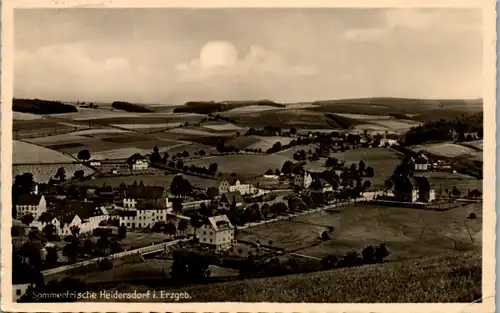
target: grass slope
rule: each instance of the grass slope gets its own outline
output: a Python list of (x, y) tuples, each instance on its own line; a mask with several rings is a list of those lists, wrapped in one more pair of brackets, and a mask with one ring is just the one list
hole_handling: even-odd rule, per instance
[(456, 253), (407, 261), (340, 269), (313, 273), (241, 281), (182, 288), (181, 292), (186, 292), (194, 299), (199, 302), (317, 302), (340, 303), (393, 303), (472, 302), (481, 298), (481, 271), (482, 265), (480, 253), (467, 252), (469, 253)]

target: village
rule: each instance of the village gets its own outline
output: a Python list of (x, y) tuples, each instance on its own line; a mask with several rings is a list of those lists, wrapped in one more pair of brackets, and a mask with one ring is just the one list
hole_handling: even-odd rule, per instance
[[(12, 228), (13, 243), (22, 263), (30, 264), (38, 262), (40, 268), (47, 273), (64, 272), (79, 264), (86, 267), (92, 259), (102, 270), (114, 265), (105, 265), (117, 255), (141, 254), (141, 250), (150, 246), (161, 245), (155, 252), (167, 253), (167, 246), (177, 247), (178, 242), (188, 240), (190, 247), (181, 249), (211, 251), (219, 256), (246, 259), (250, 257), (248, 250), (260, 246), (262, 242), (249, 240), (239, 235), (243, 230), (317, 212), (358, 205), (402, 207), (441, 211), (463, 205), (459, 201), (479, 202), (482, 194), (479, 190), (460, 190), (455, 186), (446, 190), (436, 189), (423, 174), (434, 172), (456, 173), (449, 161), (406, 149), (401, 146), (397, 135), (379, 134), (370, 135), (366, 132), (301, 133), (293, 131), (279, 135), (293, 137), (293, 143), (281, 148), (276, 144), (266, 153), (276, 153), (283, 149), (297, 149), (293, 156), (294, 162), (286, 161), (281, 168), (271, 169), (251, 179), (246, 179), (237, 173), (217, 172), (217, 164), (211, 164), (205, 175), (214, 176), (213, 185), (204, 189), (194, 188), (188, 180), (199, 171), (177, 165), (166, 156), (162, 159), (156, 146), (150, 155), (133, 154), (123, 163), (89, 159), (89, 151), (79, 152), (82, 164), (96, 169), (97, 173), (87, 177), (76, 175), (74, 181), (91, 181), (101, 173), (106, 176), (136, 175), (152, 170), (177, 172), (169, 186), (149, 186), (140, 181), (129, 185), (93, 187), (81, 187), (64, 178), (64, 167), (46, 184), (35, 183), (29, 173), (16, 177), (12, 193), (18, 192), (13, 209), (14, 224)], [(371, 181), (378, 169), (371, 167), (361, 159), (357, 163), (347, 164), (331, 155), (352, 149), (391, 150), (401, 154), (401, 161), (383, 181), (383, 186), (372, 186)], [(268, 259), (288, 252), (278, 244), (270, 240), (264, 244), (268, 253), (263, 255)], [(321, 157), (327, 170), (321, 171), (306, 169), (309, 162), (317, 162)], [(15, 296), (19, 299), (25, 294), (29, 284), (22, 282)], [(333, 235), (328, 230), (317, 233), (318, 239), (325, 240)], [(325, 261), (331, 255), (302, 257)], [(298, 147), (317, 145), (312, 153)], [(235, 154), (218, 148), (217, 155)], [(34, 240), (41, 240), (42, 244), (33, 245)], [(254, 152), (239, 151), (236, 155)], [(182, 153), (177, 160), (182, 163)]]

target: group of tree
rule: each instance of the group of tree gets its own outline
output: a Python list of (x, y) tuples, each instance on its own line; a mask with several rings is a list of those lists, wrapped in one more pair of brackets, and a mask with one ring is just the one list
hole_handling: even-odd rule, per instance
[(170, 273), (173, 281), (184, 284), (187, 282), (196, 282), (203, 281), (209, 278), (211, 274), (209, 267), (211, 265), (220, 265), (221, 261), (215, 254), (207, 252), (198, 252), (178, 249), (173, 251), (172, 255), (173, 261)]
[(77, 112), (78, 110), (75, 106), (63, 103), (59, 101), (51, 101), (36, 99), (23, 99), (13, 98), (13, 111), (19, 112), (39, 114), (51, 114), (68, 113)]
[(153, 112), (152, 110), (140, 105), (122, 101), (116, 101), (112, 103), (112, 108), (129, 112), (145, 113), (149, 113)]
[(245, 136), (279, 136), (283, 133), (282, 132), (281, 128), (273, 126), (267, 126), (261, 129), (251, 128), (245, 133)]
[(474, 114), (463, 114), (463, 116), (447, 120), (443, 119), (430, 121), (426, 122), (422, 125), (410, 129), (405, 135), (405, 144), (406, 146), (421, 144), (427, 142), (431, 142), (449, 141), (454, 139), (454, 133), (458, 134), (458, 139), (467, 140), (464, 134), (469, 133), (477, 132), (479, 137), (482, 138), (483, 134), (483, 113), (478, 113)]
[(189, 195), (190, 195), (193, 189), (193, 188), (190, 182), (181, 175), (175, 175), (173, 179), (170, 186), (170, 190), (173, 195), (179, 198), (184, 198), (184, 199)]
[(321, 264), (327, 269), (337, 268), (358, 266), (366, 264), (372, 264), (383, 263), (390, 254), (389, 250), (387, 248), (386, 244), (382, 243), (382, 244), (374, 246), (370, 245), (364, 248), (361, 253), (355, 251), (351, 251), (345, 254), (342, 258), (338, 259), (335, 255), (332, 254), (325, 257), (321, 260)]

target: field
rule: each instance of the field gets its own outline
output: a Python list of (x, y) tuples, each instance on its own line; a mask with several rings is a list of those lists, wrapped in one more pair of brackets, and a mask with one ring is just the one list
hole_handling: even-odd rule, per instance
[[(99, 178), (82, 182), (80, 182), (74, 184), (80, 186), (99, 187), (103, 185), (103, 184), (110, 185), (114, 187), (118, 187), (122, 182), (128, 185), (132, 185), (135, 182), (139, 183), (141, 180), (147, 186), (162, 186), (168, 189), (170, 186), (172, 180), (175, 175), (171, 174), (167, 175), (161, 174), (155, 174), (153, 175), (144, 175), (122, 176)], [(202, 178), (197, 176), (185, 175), (185, 178), (196, 188), (201, 188), (205, 189), (216, 185), (216, 180), (214, 179)]]
[[(480, 252), (463, 252), (412, 260), (376, 265), (367, 265), (355, 268), (348, 268), (279, 277), (255, 279), (199, 286), (185, 287), (170, 292), (187, 292), (196, 302), (273, 302), (298, 303), (302, 302), (317, 303), (325, 302), (332, 303), (450, 303), (458, 302), (469, 303), (479, 301), (482, 297), (482, 261)], [(138, 286), (130, 286), (128, 290), (132, 290)]]
[(54, 164), (32, 165), (17, 165), (13, 164), (13, 177), (26, 173), (32, 173), (35, 182), (46, 182), (56, 174), (58, 168), (63, 167), (66, 172), (66, 178), (69, 179), (73, 176), (75, 172), (79, 170), (83, 170), (86, 176), (94, 172), (93, 170), (87, 167), (80, 164)]
[(65, 134), (28, 139), (29, 142), (72, 155), (76, 157), (79, 151), (87, 148), (90, 152), (93, 159), (122, 159), (127, 158), (136, 153), (145, 154), (150, 153), (155, 145), (162, 151), (168, 150), (182, 143), (171, 140), (163, 139), (159, 140), (143, 135), (139, 135), (131, 132), (108, 129), (89, 129)]
[(249, 106), (241, 107), (233, 109), (223, 112), (219, 113), (223, 116), (227, 116), (230, 117), (234, 115), (244, 114), (248, 113), (252, 113), (270, 110), (276, 110), (276, 106), (256, 105), (251, 105)]
[(275, 109), (273, 110), (269, 110), (257, 112), (247, 113), (236, 115), (232, 115), (231, 119), (235, 120), (238, 126), (242, 125), (244, 126), (256, 128), (262, 128), (267, 126), (271, 126), (289, 129), (292, 127), (303, 129), (301, 128), (318, 129), (330, 129), (331, 127), (323, 113), (297, 109)]
[(392, 117), (388, 115), (374, 115), (362, 114), (342, 113), (338, 113), (337, 115), (353, 119), (362, 120), (382, 120), (391, 119)]
[(331, 156), (345, 162), (348, 167), (353, 163), (359, 164), (359, 161), (363, 160), (367, 167), (373, 167), (375, 176), (367, 178), (371, 182), (373, 187), (380, 187), (384, 186), (384, 182), (391, 176), (396, 166), (400, 164), (403, 156), (392, 150), (384, 148), (359, 148), (357, 149), (352, 149), (344, 152), (332, 153)]
[[(318, 257), (323, 257), (329, 254), (340, 256), (352, 250), (361, 251), (365, 246), (386, 243), (390, 253), (389, 260), (399, 260), (436, 255), (448, 251), (481, 251), (482, 235), (482, 204), (474, 203), (443, 212), (404, 208), (378, 206), (363, 204), (351, 205), (341, 208), (337, 211), (318, 212), (272, 223), (241, 230), (237, 235), (238, 240), (254, 241), (258, 240), (266, 244), (270, 239), (275, 246), (306, 255)], [(318, 239), (321, 233), (329, 227), (334, 227), (331, 240), (323, 242)], [(474, 220), (469, 220), (465, 218), (473, 211), (478, 217)]]
[(41, 118), (43, 116), (39, 115), (30, 113), (17, 112), (13, 112), (13, 120), (36, 120)]
[(473, 140), (475, 141), (471, 141), (463, 143), (463, 145), (469, 146), (475, 148), (479, 150), (483, 150), (483, 140)]
[(66, 163), (75, 161), (75, 159), (56, 151), (40, 146), (16, 140), (13, 140), (13, 164), (32, 164), (55, 163)]
[(456, 144), (450, 143), (435, 143), (437, 144), (421, 145), (412, 147), (412, 150), (417, 151), (425, 151), (439, 156), (448, 157), (455, 157), (463, 155), (475, 155), (479, 153), (471, 148)]
[(443, 196), (446, 196), (445, 189), (452, 190), (455, 185), (460, 191), (461, 191), (463, 195), (467, 195), (467, 191), (477, 189), (481, 191), (483, 190), (483, 181), (474, 177), (458, 173), (444, 172), (427, 172), (425, 173), (417, 174), (427, 177), (432, 186), (436, 189), (436, 193), (439, 193), (440, 188)]
[(199, 160), (193, 160), (186, 162), (187, 166), (192, 164), (199, 165), (208, 166), (212, 163), (218, 163), (218, 171), (225, 173), (237, 173), (247, 178), (263, 175), (268, 169), (274, 169), (278, 168), (280, 169), (285, 161), (289, 160), (289, 158), (278, 155), (226, 155), (222, 156), (216, 156)]

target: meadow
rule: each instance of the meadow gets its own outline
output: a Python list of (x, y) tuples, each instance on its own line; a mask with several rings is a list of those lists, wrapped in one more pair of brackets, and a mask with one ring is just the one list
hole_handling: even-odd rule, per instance
[(32, 164), (55, 163), (69, 163), (75, 161), (75, 159), (61, 153), (44, 147), (29, 143), (16, 140), (13, 140), (13, 153), (12, 160), (13, 164)]
[(433, 143), (435, 144), (420, 145), (411, 147), (413, 151), (425, 151), (439, 156), (448, 157), (455, 157), (463, 155), (473, 155), (478, 154), (478, 152), (472, 148), (452, 143)]
[(85, 176), (92, 174), (94, 171), (86, 166), (79, 164), (54, 164), (32, 165), (16, 165), (14, 164), (12, 168), (13, 170), (13, 177), (26, 173), (32, 173), (35, 182), (48, 182), (52, 178), (53, 178), (59, 168), (62, 167), (65, 169), (66, 174), (66, 178), (69, 179), (73, 176), (76, 171), (80, 170), (84, 171)]
[[(127, 185), (131, 185), (135, 182), (139, 184), (141, 180), (146, 186), (162, 186), (168, 189), (175, 175), (171, 174), (166, 175), (162, 173), (161, 174), (141, 175), (119, 176), (103, 177), (81, 182), (76, 182), (74, 185), (92, 187), (99, 187), (104, 184), (113, 186), (114, 187), (118, 187), (121, 183), (125, 183)], [(202, 178), (197, 176), (185, 175), (184, 178), (190, 181), (191, 184), (196, 188), (207, 189), (205, 188), (216, 186), (216, 180), (214, 179)]]
[(467, 195), (467, 191), (477, 189), (481, 191), (483, 190), (483, 180), (467, 175), (459, 173), (445, 172), (426, 172), (424, 173), (417, 174), (419, 175), (427, 177), (432, 186), (436, 189), (437, 194), (441, 191), (443, 196), (446, 196), (445, 189), (451, 191), (453, 187), (457, 187), (461, 191), (463, 196)]
[(188, 166), (192, 164), (205, 166), (207, 167), (212, 163), (218, 163), (218, 171), (225, 173), (236, 173), (247, 178), (263, 175), (268, 169), (272, 169), (281, 168), (284, 162), (291, 159), (280, 155), (274, 155), (228, 155), (218, 156), (197, 160), (192, 160), (185, 162)]
[(373, 177), (369, 177), (365, 178), (370, 181), (373, 187), (383, 187), (385, 182), (392, 174), (394, 170), (401, 162), (403, 156), (397, 152), (386, 148), (356, 148), (358, 149), (353, 149), (342, 152), (332, 153), (330, 156), (342, 161), (345, 161), (345, 165), (349, 167), (352, 163), (358, 164), (362, 159), (367, 167), (373, 167), (375, 176)]
[[(482, 240), (482, 203), (473, 203), (443, 212), (395, 207), (387, 207), (363, 204), (350, 205), (330, 211), (322, 211), (272, 223), (240, 230), (237, 236), (238, 240), (268, 243), (270, 239), (274, 246), (306, 255), (322, 258), (329, 254), (333, 254), (339, 257), (352, 250), (359, 251), (369, 245), (385, 243), (391, 252), (389, 260), (400, 260), (440, 254), (444, 251), (480, 251)], [(323, 231), (328, 231), (330, 227), (334, 227), (330, 240), (323, 241), (318, 238)], [(466, 219), (470, 213), (475, 213), (477, 218), (473, 220)]]
[[(195, 301), (202, 302), (267, 302), (352, 303), (450, 303), (458, 302), (469, 303), (480, 300), (482, 296), (482, 261), (480, 252), (459, 252), (411, 260), (381, 264), (331, 270), (305, 274), (300, 274), (277, 277), (253, 279), (207, 285), (193, 286), (170, 290), (172, 292), (187, 292)], [(130, 291), (137, 286), (129, 286)]]

